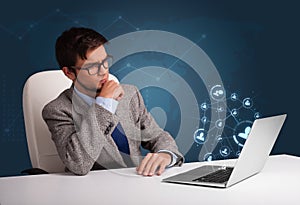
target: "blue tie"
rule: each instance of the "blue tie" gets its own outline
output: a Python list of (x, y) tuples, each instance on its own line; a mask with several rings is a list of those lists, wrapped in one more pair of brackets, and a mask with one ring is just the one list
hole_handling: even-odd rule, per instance
[(120, 152), (124, 154), (130, 155), (130, 152), (127, 138), (123, 129), (120, 123), (119, 122), (117, 126), (114, 130), (111, 135), (117, 146)]

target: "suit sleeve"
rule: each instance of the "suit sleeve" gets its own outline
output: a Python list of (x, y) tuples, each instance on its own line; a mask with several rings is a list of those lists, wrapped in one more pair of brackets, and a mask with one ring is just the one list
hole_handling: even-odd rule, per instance
[(138, 124), (141, 131), (142, 146), (152, 152), (157, 152), (161, 150), (167, 150), (172, 152), (178, 157), (176, 162), (175, 165), (179, 165), (179, 166), (183, 163), (184, 159), (183, 155), (179, 152), (178, 148), (175, 141), (171, 135), (170, 134), (159, 127), (154, 119), (151, 115), (147, 110), (144, 104), (143, 98), (137, 88), (135, 88), (136, 90), (136, 95), (132, 98), (132, 102), (133, 106), (134, 107), (138, 108), (137, 117), (136, 115), (137, 124)]
[(53, 104), (49, 103), (43, 110), (42, 115), (52, 135), (52, 138), (56, 146), (59, 155), (65, 166), (72, 172), (77, 175), (86, 175), (91, 169), (99, 156), (105, 142), (107, 136), (110, 135), (114, 127), (111, 125), (116, 124), (112, 122), (117, 120), (114, 119), (114, 115), (99, 105), (94, 104), (82, 115), (72, 112), (72, 104), (62, 104), (62, 106), (58, 103)]

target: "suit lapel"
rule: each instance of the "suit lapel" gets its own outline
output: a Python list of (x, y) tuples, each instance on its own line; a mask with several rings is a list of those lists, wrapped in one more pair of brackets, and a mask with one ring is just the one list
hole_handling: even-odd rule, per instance
[[(72, 109), (74, 121), (81, 122), (82, 118), (82, 116), (86, 114), (86, 113), (90, 107), (87, 103), (74, 92), (73, 86), (69, 89), (68, 96), (72, 102), (73, 107)], [(123, 167), (127, 167), (127, 166), (122, 157), (114, 141), (111, 136), (107, 138), (104, 139), (105, 143), (103, 147), (107, 152), (108, 155), (118, 164)], [(122, 103), (120, 103), (121, 107), (121, 110), (119, 105), (116, 112), (116, 115), (113, 116), (113, 120), (116, 124), (120, 121), (120, 117), (124, 119), (129, 119), (127, 118), (123, 118), (126, 113), (122, 107)], [(127, 124), (123, 122), (122, 124), (125, 134), (127, 133), (130, 128)], [(136, 151), (132, 149), (132, 144), (130, 139), (128, 139), (130, 152), (132, 153), (136, 153)], [(102, 161), (106, 161), (108, 159), (101, 159), (101, 152), (100, 155), (97, 161), (99, 161), (98, 163)], [(75, 117), (74, 112), (81, 117), (79, 118), (81, 119), (75, 119), (78, 117)], [(136, 159), (132, 159), (135, 164), (137, 164)], [(128, 111), (127, 114), (128, 116)]]

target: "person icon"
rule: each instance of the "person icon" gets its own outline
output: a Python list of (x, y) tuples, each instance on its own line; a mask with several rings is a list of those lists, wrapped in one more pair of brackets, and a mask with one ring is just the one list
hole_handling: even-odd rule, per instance
[(257, 111), (254, 115), (254, 116), (256, 119), (260, 117), (260, 113), (258, 112)]
[(207, 121), (207, 117), (205, 116), (201, 118), (202, 123), (205, 124)]
[(225, 123), (224, 124), (223, 120), (219, 119), (215, 122), (215, 126), (219, 129), (222, 129), (223, 128)]
[(207, 161), (212, 161), (212, 156), (209, 156), (207, 159)]
[(213, 157), (212, 153), (207, 153), (206, 155), (205, 153), (204, 160), (205, 161), (213, 161)]
[(236, 101), (238, 96), (237, 95), (236, 93), (232, 93), (231, 95), (231, 99), (232, 101)]
[(205, 111), (209, 108), (208, 107), (207, 103), (202, 103), (201, 105), (201, 109), (204, 111)]
[(243, 107), (247, 109), (250, 109), (252, 107), (253, 103), (251, 99), (249, 98), (245, 98), (243, 101)]
[(205, 141), (204, 137), (204, 133), (203, 132), (199, 133), (199, 136), (198, 134), (196, 138), (201, 141), (204, 142)]
[(231, 112), (231, 115), (234, 117), (238, 115), (238, 113), (237, 109), (233, 109)]
[(219, 154), (220, 152), (221, 156), (226, 157), (228, 157), (230, 153), (230, 148), (227, 146), (222, 146), (219, 151)]
[(228, 153), (228, 151), (226, 147), (223, 151), (222, 149), (222, 153), (225, 155), (229, 154)]
[(247, 138), (251, 130), (251, 127), (249, 126), (248, 125), (245, 129), (244, 133), (239, 133), (238, 136), (244, 139), (248, 139)]
[(198, 144), (204, 144), (206, 140), (207, 136), (207, 132), (202, 128), (198, 129), (194, 132), (194, 141)]

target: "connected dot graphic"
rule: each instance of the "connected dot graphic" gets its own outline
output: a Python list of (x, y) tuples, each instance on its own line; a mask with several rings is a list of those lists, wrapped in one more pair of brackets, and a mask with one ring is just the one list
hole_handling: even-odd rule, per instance
[[(226, 98), (226, 90), (220, 85), (212, 86), (209, 94), (211, 98), (215, 100), (216, 106), (212, 106), (212, 104), (208, 102), (204, 102), (200, 104), (201, 116), (200, 118), (201, 124), (197, 130), (196, 128), (193, 138), (198, 148), (206, 151), (203, 158), (198, 160), (210, 161), (217, 159), (234, 158), (238, 157), (251, 130), (252, 125), (255, 119), (260, 118), (261, 114), (255, 108), (253, 98), (249, 97), (241, 98), (237, 92), (228, 93)], [(209, 115), (210, 111), (218, 113), (226, 112), (226, 118), (220, 118), (214, 121), (211, 120)], [(208, 135), (210, 129), (220, 130), (216, 136)], [(215, 127), (209, 128), (205, 125), (208, 123), (212, 123)], [(227, 102), (227, 106), (226, 111), (223, 106), (224, 102)], [(209, 149), (208, 147), (212, 147), (211, 143), (213, 143), (213, 149)], [(209, 141), (211, 142), (208, 146), (205, 143)]]

